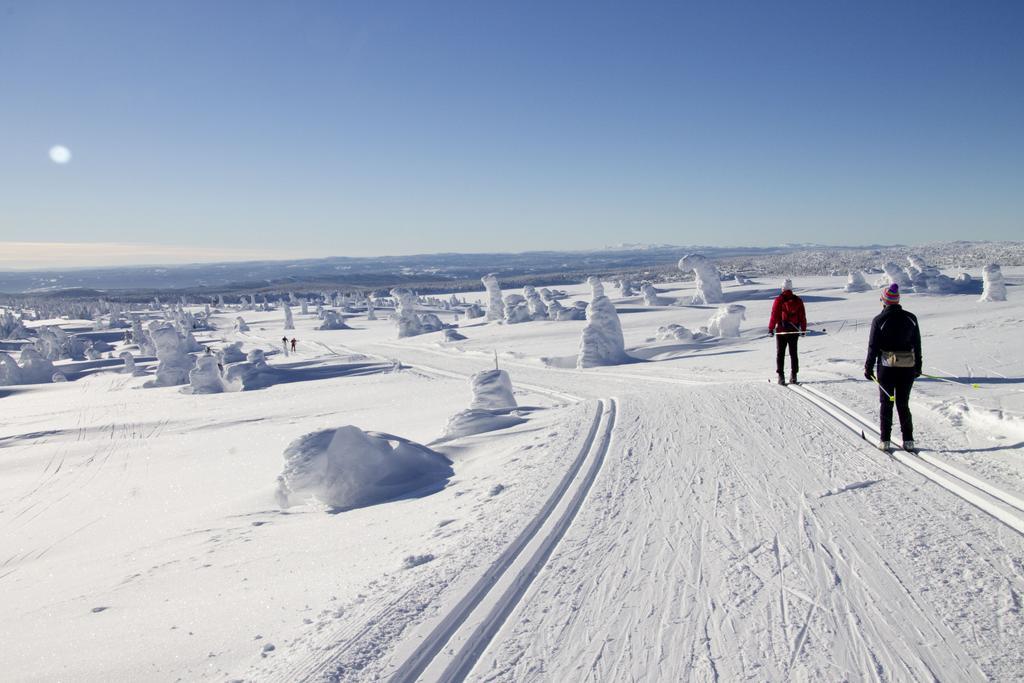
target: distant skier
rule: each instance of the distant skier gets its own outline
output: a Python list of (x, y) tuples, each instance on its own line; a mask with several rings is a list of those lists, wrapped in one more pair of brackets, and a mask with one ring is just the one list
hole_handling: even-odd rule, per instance
[(293, 352), (297, 351), (296, 350), (297, 339), (296, 338), (292, 338), (290, 342), (291, 350)]
[(288, 353), (288, 339), (285, 335), (285, 337), (282, 337), (282, 343), (283, 349), (286, 356)]
[(769, 324), (769, 335), (775, 336), (777, 348), (776, 367), (779, 385), (786, 385), (784, 372), (785, 358), (787, 347), (789, 352), (791, 368), (789, 382), (796, 384), (799, 370), (798, 353), (798, 336), (803, 337), (807, 329), (805, 310), (802, 299), (793, 293), (791, 280), (787, 278), (783, 281), (781, 294), (775, 298), (771, 312)]
[(922, 372), (921, 334), (916, 316), (901, 307), (899, 286), (894, 282), (884, 290), (881, 296), (883, 311), (872, 320), (864, 375), (866, 379), (874, 381), (879, 385), (880, 413), (880, 438), (879, 449), (891, 451), (891, 437), (894, 403), (899, 416), (904, 451), (915, 452), (912, 418), (909, 406), (909, 397), (914, 381)]

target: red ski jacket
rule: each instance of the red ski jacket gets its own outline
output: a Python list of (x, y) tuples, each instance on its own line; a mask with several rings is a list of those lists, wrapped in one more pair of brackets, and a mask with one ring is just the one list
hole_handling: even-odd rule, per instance
[(786, 290), (774, 300), (769, 323), (769, 331), (791, 332), (796, 331), (806, 331), (807, 325), (804, 305), (800, 297), (794, 294), (791, 290)]

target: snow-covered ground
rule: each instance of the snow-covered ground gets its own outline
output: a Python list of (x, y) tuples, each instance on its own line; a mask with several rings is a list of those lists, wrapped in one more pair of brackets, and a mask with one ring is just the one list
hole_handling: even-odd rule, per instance
[[(185, 394), (180, 387), (145, 388), (156, 362), (139, 359), (140, 376), (122, 374), (120, 360), (56, 362), (71, 382), (0, 387), (0, 627), (5, 679), (14, 680), (582, 680), (1010, 680), (1024, 677), (1024, 356), (1019, 339), (1024, 316), (1024, 269), (1005, 268), (1008, 301), (979, 303), (979, 294), (905, 294), (904, 305), (922, 321), (925, 376), (915, 385), (912, 404), (922, 459), (891, 458), (873, 448), (878, 393), (862, 376), (868, 322), (880, 309), (877, 291), (845, 293), (846, 277), (793, 278), (814, 331), (800, 341), (802, 389), (773, 385), (775, 343), (764, 334), (777, 281), (722, 285), (725, 302), (747, 307), (739, 338), (654, 341), (661, 325), (706, 326), (718, 306), (645, 306), (643, 297), (615, 298), (630, 363), (578, 370), (575, 362), (585, 321), (485, 322), (431, 309), (467, 339), (447, 342), (443, 331), (398, 339), (395, 322), (351, 316), (348, 329), (318, 330), (319, 318), (293, 310), (297, 351), (281, 351), (284, 311), (241, 312), (251, 330), (234, 332), (235, 309), (214, 316), (216, 331), (196, 334), (200, 343), (264, 349), (272, 371), (255, 391)], [(288, 446), (304, 435), (348, 425), (427, 449), (451, 462), (451, 477), (393, 500), (340, 512), (312, 502), (281, 508), (276, 494)], [(446, 439), (445, 423), (472, 403), (469, 377), (496, 362), (510, 375), (519, 408), (506, 429)], [(692, 284), (657, 285), (661, 301), (693, 299)], [(590, 299), (589, 285), (566, 287), (570, 302)]]

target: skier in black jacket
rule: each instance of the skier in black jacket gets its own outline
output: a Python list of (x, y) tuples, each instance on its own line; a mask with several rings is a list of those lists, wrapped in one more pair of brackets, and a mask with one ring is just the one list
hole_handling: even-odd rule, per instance
[(883, 311), (873, 319), (870, 334), (864, 376), (879, 385), (880, 411), (880, 449), (890, 452), (894, 402), (899, 416), (904, 451), (915, 452), (912, 418), (909, 406), (909, 397), (914, 380), (922, 374), (921, 334), (916, 316), (901, 307), (899, 287), (894, 282), (882, 292)]

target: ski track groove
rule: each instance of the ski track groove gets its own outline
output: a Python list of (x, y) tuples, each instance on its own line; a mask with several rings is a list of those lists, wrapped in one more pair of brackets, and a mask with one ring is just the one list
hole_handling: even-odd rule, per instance
[[(911, 469), (965, 502), (988, 514), (1024, 536), (1024, 505), (1014, 494), (1003, 491), (955, 467), (933, 457), (918, 456), (925, 462), (955, 478), (955, 481), (915, 461), (915, 455), (898, 451), (891, 454), (893, 459)], [(804, 387), (790, 386), (793, 392), (857, 433), (867, 430), (877, 435), (879, 431), (862, 416), (818, 390), (811, 391)], [(856, 426), (850, 425), (855, 420)]]
[[(437, 678), (442, 681), (456, 681), (464, 679), (495, 634), (530, 586), (534, 577), (540, 572), (583, 504), (600, 470), (610, 443), (615, 423), (616, 401), (612, 399), (601, 401), (591, 429), (578, 457), (548, 501), (531, 523), (495, 562), (452, 611), (424, 638), (422, 643), (389, 678), (397, 683), (415, 681), (435, 660), (447, 643), (456, 638), (464, 625), (508, 570), (514, 570), (508, 586), (492, 606), (484, 606), (487, 614), (473, 628)], [(528, 546), (538, 536), (577, 480), (579, 485), (567, 507), (542, 539), (539, 547), (525, 561), (521, 560)]]

